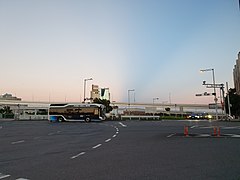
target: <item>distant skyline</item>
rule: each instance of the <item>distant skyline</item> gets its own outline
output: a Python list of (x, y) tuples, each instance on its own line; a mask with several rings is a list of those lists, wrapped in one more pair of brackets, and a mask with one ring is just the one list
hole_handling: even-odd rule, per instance
[(239, 0), (203, 0), (199, 1), (193, 0), (104, 0), (20, 0), (0, 0), (0, 60), (1, 64), (0, 77), (0, 94), (10, 93), (25, 100), (33, 101), (64, 101), (79, 102), (83, 100), (83, 92), (84, 78), (94, 78), (87, 82), (87, 97), (92, 83), (110, 89), (112, 101), (128, 102), (128, 89), (135, 89), (135, 101), (151, 103), (155, 97), (160, 99), (154, 102), (190, 103), (213, 103), (213, 97), (196, 97), (194, 94), (213, 91), (202, 86), (202, 80), (212, 84), (212, 76), (210, 72), (200, 73), (200, 69), (214, 68), (217, 83), (229, 83), (229, 87), (233, 89), (233, 68), (236, 62), (237, 55), (240, 50), (240, 21)]

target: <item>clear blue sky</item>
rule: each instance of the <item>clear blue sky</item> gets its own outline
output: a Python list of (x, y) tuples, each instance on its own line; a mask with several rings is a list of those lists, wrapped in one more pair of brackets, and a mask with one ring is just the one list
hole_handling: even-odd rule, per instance
[(83, 98), (83, 79), (92, 77), (94, 81), (88, 81), (88, 91), (92, 84), (110, 88), (112, 100), (119, 101), (127, 101), (127, 89), (135, 89), (136, 102), (152, 102), (153, 98), (158, 97), (160, 102), (171, 100), (172, 103), (206, 103), (213, 102), (213, 97), (195, 97), (195, 93), (200, 93), (213, 91), (202, 86), (202, 80), (212, 83), (212, 75), (209, 71), (201, 75), (198, 70), (208, 68), (214, 68), (217, 83), (228, 83), (233, 87), (232, 71), (240, 48), (240, 13), (237, 0), (94, 0), (0, 0), (0, 7), (0, 94), (7, 92), (27, 100), (78, 101)]

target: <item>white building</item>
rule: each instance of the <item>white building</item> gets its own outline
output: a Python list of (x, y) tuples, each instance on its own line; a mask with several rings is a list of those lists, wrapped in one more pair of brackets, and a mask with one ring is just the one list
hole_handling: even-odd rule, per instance
[(99, 86), (97, 85), (92, 85), (91, 96), (91, 98), (92, 100), (96, 98), (109, 100), (110, 102), (110, 93), (109, 88), (99, 88)]
[(7, 93), (6, 93), (2, 95), (0, 95), (0, 100), (10, 100), (21, 101), (21, 98), (16, 97), (11, 94)]

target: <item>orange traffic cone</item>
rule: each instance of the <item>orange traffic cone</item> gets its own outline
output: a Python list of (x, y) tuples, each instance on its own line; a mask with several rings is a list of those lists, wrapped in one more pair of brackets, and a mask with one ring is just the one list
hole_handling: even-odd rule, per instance
[(184, 136), (189, 136), (188, 131), (188, 126), (184, 126)]
[(216, 127), (212, 128), (214, 129), (214, 134), (212, 135), (217, 136), (217, 128)]

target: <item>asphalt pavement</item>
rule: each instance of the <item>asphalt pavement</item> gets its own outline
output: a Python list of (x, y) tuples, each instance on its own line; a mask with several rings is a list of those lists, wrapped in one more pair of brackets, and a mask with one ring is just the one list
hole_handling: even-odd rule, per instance
[[(50, 123), (46, 121), (8, 121), (0, 122), (0, 179), (8, 180), (12, 179), (25, 180), (55, 180), (53, 179), (62, 180), (68, 179), (78, 180), (82, 179), (91, 180), (121, 180), (150, 179), (148, 180), (172, 179), (240, 179), (240, 158), (239, 154), (240, 146), (240, 122), (179, 121), (171, 121), (109, 121), (98, 123), (64, 122), (66, 123)], [(183, 129), (188, 127), (188, 135)]]

